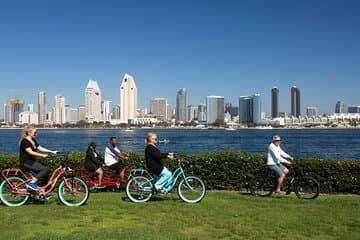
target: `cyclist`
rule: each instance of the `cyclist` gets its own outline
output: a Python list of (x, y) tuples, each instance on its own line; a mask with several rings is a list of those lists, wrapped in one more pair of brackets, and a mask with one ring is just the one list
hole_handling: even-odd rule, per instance
[(175, 156), (171, 153), (161, 153), (159, 149), (158, 149), (156, 145), (157, 141), (157, 135), (154, 133), (148, 133), (145, 143), (146, 146), (145, 151), (146, 166), (150, 172), (160, 176), (160, 177), (157, 181), (154, 186), (156, 191), (159, 191), (164, 193), (168, 193), (171, 189), (167, 189), (166, 186), (171, 187), (171, 182), (172, 174), (163, 164), (161, 160), (166, 158), (173, 159)]
[(90, 171), (95, 171), (98, 175), (98, 184), (94, 186), (99, 189), (102, 188), (106, 187), (102, 185), (103, 171), (102, 167), (101, 169), (102, 164), (100, 161), (102, 160), (98, 154), (96, 150), (96, 144), (95, 142), (91, 142), (88, 147), (87, 152), (86, 150), (85, 164), (85, 168), (89, 170)]
[(289, 172), (289, 171), (282, 163), (292, 164), (290, 163), (292, 162), (286, 159), (288, 159), (293, 160), (294, 158), (282, 150), (280, 146), (281, 139), (279, 135), (275, 135), (272, 142), (269, 146), (268, 148), (267, 159), (267, 166), (278, 175), (278, 184), (275, 193), (281, 194), (282, 195), (286, 193), (281, 191), (281, 187), (285, 177)]
[[(34, 176), (32, 176), (30, 182), (26, 183), (26, 187), (34, 191), (39, 191), (39, 187), (38, 187), (37, 183), (39, 179), (47, 179), (49, 174), (49, 167), (42, 164), (36, 161), (35, 157), (41, 157), (45, 158), (49, 155), (44, 153), (49, 153), (56, 154), (58, 151), (53, 151), (39, 145), (39, 144), (36, 140), (37, 130), (34, 126), (28, 125), (24, 127), (22, 136), (20, 142), (20, 169), (27, 170), (35, 172), (37, 174)], [(47, 198), (51, 196), (46, 196)]]
[(117, 141), (116, 137), (111, 137), (109, 141), (109, 142), (105, 148), (105, 156), (104, 161), (105, 165), (112, 169), (116, 171), (116, 174), (119, 174), (120, 178), (120, 189), (125, 189), (125, 170), (123, 165), (121, 161), (119, 161), (119, 158), (128, 159), (128, 154), (124, 152), (121, 152), (117, 146)]

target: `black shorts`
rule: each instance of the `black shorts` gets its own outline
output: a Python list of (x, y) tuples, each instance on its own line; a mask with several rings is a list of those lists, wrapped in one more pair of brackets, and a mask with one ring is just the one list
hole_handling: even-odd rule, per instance
[(110, 169), (115, 170), (117, 174), (121, 173), (123, 171), (124, 167), (122, 163), (120, 162), (116, 162), (118, 163), (113, 164), (110, 166), (109, 167)]

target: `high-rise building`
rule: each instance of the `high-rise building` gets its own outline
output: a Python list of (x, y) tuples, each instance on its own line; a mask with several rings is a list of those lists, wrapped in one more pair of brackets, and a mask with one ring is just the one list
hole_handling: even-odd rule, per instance
[(291, 112), (292, 116), (297, 117), (299, 117), (301, 115), (300, 102), (300, 89), (298, 87), (294, 86), (291, 89)]
[(271, 116), (272, 118), (276, 118), (279, 117), (279, 90), (275, 85), (271, 90)]
[(346, 113), (346, 105), (345, 103), (341, 101), (337, 101), (336, 105), (335, 106), (335, 113)]
[(110, 109), (110, 106), (112, 102), (112, 101), (107, 100), (103, 100), (101, 103), (101, 107), (102, 121), (107, 122), (109, 122), (112, 118), (111, 119), (112, 113)]
[(113, 106), (112, 111), (112, 119), (120, 119), (120, 106), (119, 104), (115, 106)]
[(183, 121), (181, 122), (187, 121), (187, 92), (185, 88), (181, 88), (177, 93), (176, 102), (176, 120), (179, 121)]
[(306, 116), (309, 118), (313, 118), (317, 116), (318, 115), (317, 112), (317, 108), (312, 106), (308, 106), (306, 109)]
[(205, 104), (201, 104), (199, 105), (198, 106), (198, 121), (201, 122), (206, 122), (206, 106)]
[(238, 116), (238, 107), (235, 106), (234, 107), (232, 103), (228, 102), (226, 103), (225, 104), (225, 113), (229, 113), (232, 119), (233, 118), (236, 116)]
[(44, 124), (44, 123), (46, 119), (46, 111), (47, 113), (46, 104), (46, 93), (42, 91), (38, 93), (38, 118), (39, 124)]
[(357, 106), (353, 105), (354, 106), (349, 106), (348, 109), (348, 113), (360, 113), (360, 105)]
[(220, 123), (221, 125), (224, 121), (224, 97), (222, 96), (207, 96), (206, 101), (206, 107), (207, 117), (206, 117), (208, 125), (209, 124)]
[(240, 123), (244, 124), (253, 123), (253, 113), (252, 108), (253, 110), (253, 104), (252, 97), (250, 96), (240, 96), (239, 101), (239, 119)]
[(102, 120), (101, 109), (101, 91), (96, 80), (89, 80), (89, 81), (85, 90), (85, 98), (86, 116), (86, 120), (89, 122), (98, 122)]
[(137, 101), (138, 103), (137, 94), (137, 90), (134, 79), (132, 76), (126, 73), (123, 78), (120, 88), (120, 118), (121, 122), (126, 123), (128, 123), (130, 119), (135, 119), (137, 116)]
[(65, 97), (62, 95), (56, 95), (54, 98), (54, 102), (52, 110), (52, 116), (53, 114), (52, 120), (54, 124), (62, 124), (66, 122), (65, 109)]
[(241, 96), (239, 99), (239, 119), (240, 123), (245, 124), (250, 124), (259, 125), (262, 123), (261, 104), (261, 98), (260, 94), (255, 94), (251, 96)]
[(167, 113), (168, 115), (167, 108), (167, 99), (165, 98), (155, 98), (150, 101), (150, 112), (155, 115), (156, 115), (157, 119), (162, 120), (164, 121), (168, 119)]
[(84, 105), (79, 105), (78, 108), (78, 121), (82, 121), (86, 120), (86, 106)]
[(199, 111), (198, 109), (198, 105), (188, 105), (188, 114), (187, 112), (188, 117), (188, 121), (191, 121), (198, 120)]
[(4, 119), (6, 124), (8, 125), (12, 125), (18, 123), (19, 123), (19, 114), (24, 111), (23, 110), (25, 101), (24, 100), (16, 99), (10, 99), (4, 106), (5, 119)]
[(167, 104), (167, 120), (170, 120), (174, 118), (175, 114), (175, 109), (170, 106), (170, 104)]
[(253, 110), (252, 108), (253, 123), (256, 125), (260, 125), (262, 123), (261, 108), (261, 99), (260, 94), (254, 94), (252, 97), (252, 102)]

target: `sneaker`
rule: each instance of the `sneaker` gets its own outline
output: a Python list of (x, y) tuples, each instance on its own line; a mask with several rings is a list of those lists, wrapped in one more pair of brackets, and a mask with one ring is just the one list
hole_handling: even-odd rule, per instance
[(103, 189), (107, 186), (101, 185), (95, 185), (95, 188), (98, 189)]
[(283, 196), (284, 195), (286, 195), (286, 192), (282, 191), (275, 191), (275, 194)]
[(40, 197), (40, 199), (47, 201), (51, 199), (53, 197), (49, 194), (41, 194)]
[(31, 183), (26, 183), (26, 187), (29, 189), (30, 189), (34, 191), (38, 191), (39, 189), (38, 185), (35, 183), (33, 183), (29, 182)]

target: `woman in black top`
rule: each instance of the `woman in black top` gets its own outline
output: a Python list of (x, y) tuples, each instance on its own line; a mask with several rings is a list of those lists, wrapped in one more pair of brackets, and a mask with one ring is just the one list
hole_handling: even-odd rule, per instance
[(96, 144), (95, 142), (91, 142), (88, 147), (87, 152), (86, 150), (85, 164), (85, 168), (86, 168), (90, 171), (95, 171), (98, 175), (98, 185), (96, 185), (96, 188), (103, 188), (102, 183), (103, 173), (103, 169), (101, 168), (102, 164), (99, 160), (100, 160), (100, 158), (96, 151)]
[(49, 155), (41, 153), (40, 152), (57, 154), (57, 151), (53, 151), (39, 145), (35, 138), (37, 131), (35, 127), (30, 125), (31, 126), (25, 126), (24, 128), (22, 137), (20, 141), (20, 168), (26, 170), (34, 171), (37, 175), (33, 176), (30, 182), (26, 184), (27, 187), (35, 191), (38, 191), (38, 187), (37, 182), (39, 179), (46, 178), (49, 173), (49, 167), (45, 166), (35, 160), (36, 157), (41, 157), (45, 158)]
[(161, 160), (166, 158), (173, 159), (174, 157), (172, 153), (161, 153), (159, 149), (156, 147), (157, 139), (157, 135), (154, 133), (148, 133), (147, 137), (145, 141), (146, 146), (145, 151), (146, 166), (150, 172), (160, 176), (160, 177), (156, 183), (155, 182), (155, 187), (157, 191), (165, 192), (166, 193), (170, 191), (171, 179), (172, 174), (163, 164)]

